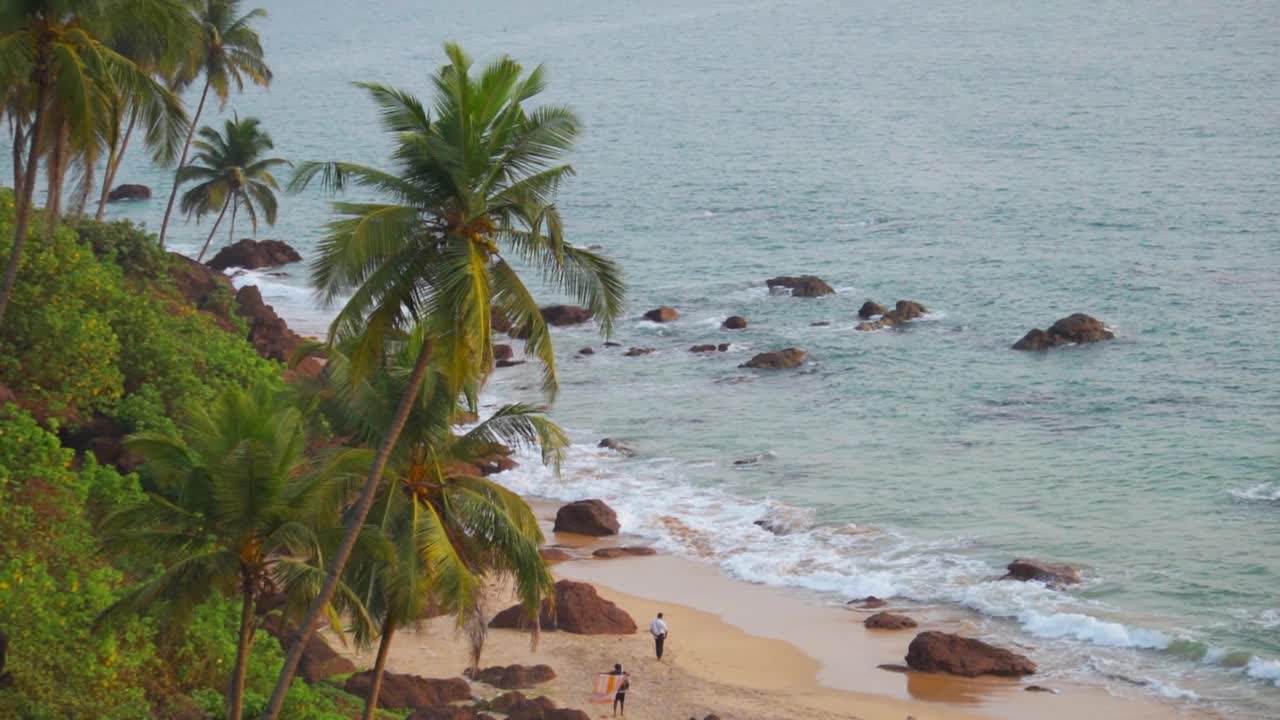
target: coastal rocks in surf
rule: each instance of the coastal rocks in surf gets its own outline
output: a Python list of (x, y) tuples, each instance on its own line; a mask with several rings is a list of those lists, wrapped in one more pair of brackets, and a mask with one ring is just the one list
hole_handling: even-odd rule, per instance
[(627, 457), (632, 457), (636, 455), (637, 450), (633, 444), (620, 440), (612, 438), (604, 438), (598, 442), (597, 447), (611, 450)]
[(696, 353), (725, 352), (729, 350), (730, 344), (728, 343), (712, 344), (700, 344), (689, 347), (689, 352)]
[[(464, 678), (431, 679), (409, 674), (402, 674), (384, 671), (377, 699), (377, 706), (386, 709), (419, 709), (445, 705), (449, 703), (471, 699), (471, 687)], [(342, 687), (346, 692), (367, 699), (372, 691), (372, 670), (352, 674)]]
[(549, 564), (567, 561), (572, 559), (572, 555), (560, 548), (554, 547), (544, 547), (539, 549), (539, 553), (543, 560)]
[(557, 512), (553, 532), (564, 532), (592, 536), (616, 535), (620, 527), (615, 511), (599, 499), (587, 499), (570, 503), (561, 507)]
[(582, 324), (590, 320), (592, 316), (592, 310), (583, 307), (568, 305), (551, 305), (540, 309), (543, 319), (550, 325), (558, 327)]
[(864, 627), (869, 629), (886, 630), (897, 630), (917, 627), (917, 622), (913, 619), (907, 616), (888, 612), (880, 612), (872, 615), (864, 620)]
[(1063, 564), (1057, 564), (1025, 559), (1016, 559), (1007, 566), (1007, 572), (1000, 580), (1035, 581), (1042, 582), (1052, 588), (1057, 588), (1062, 586), (1081, 583), (1082, 579), (1079, 569)]
[(864, 320), (868, 320), (874, 317), (882, 315), (888, 312), (886, 308), (868, 299), (860, 308), (858, 312), (858, 317)]
[(491, 332), (506, 333), (510, 331), (512, 327), (512, 323), (508, 315), (501, 309), (496, 306), (491, 306), (490, 315)]
[(656, 555), (656, 549), (646, 546), (621, 546), (617, 547), (599, 548), (592, 553), (593, 557), (601, 559), (611, 559), (632, 556), (649, 556)]
[(926, 672), (939, 672), (968, 677), (987, 675), (1013, 677), (1036, 673), (1037, 665), (1025, 656), (993, 646), (979, 640), (948, 633), (926, 631), (917, 635), (911, 642), (905, 659), (908, 666), (914, 670)]
[(583, 347), (576, 352), (580, 356), (590, 356), (595, 354), (595, 350), (591, 347)]
[(304, 341), (301, 337), (289, 329), (285, 321), (277, 314), (272, 306), (266, 304), (257, 286), (248, 285), (240, 288), (235, 294), (236, 314), (246, 319), (249, 328), (248, 339), (260, 356), (284, 362), (288, 362), (294, 352)]
[(492, 346), (493, 357), (496, 362), (511, 360), (514, 356), (514, 352), (513, 347), (509, 344), (497, 343)]
[(680, 313), (674, 308), (664, 305), (646, 312), (643, 316), (645, 320), (658, 323), (664, 323), (674, 321), (680, 317)]
[(1077, 313), (1058, 320), (1047, 331), (1036, 328), (1030, 331), (1013, 345), (1011, 349), (1023, 351), (1038, 351), (1064, 345), (1091, 343), (1114, 339), (1114, 334), (1099, 320), (1083, 313)]
[(528, 361), (508, 359), (506, 360), (499, 360), (495, 362), (495, 367), (500, 368), (508, 368), (525, 364)]
[(738, 330), (745, 329), (749, 326), (745, 317), (735, 315), (729, 317), (722, 323), (721, 328), (727, 330)]
[(883, 312), (878, 320), (870, 320), (859, 323), (854, 329), (858, 331), (873, 331), (902, 325), (922, 317), (927, 313), (927, 309), (919, 303), (908, 300), (899, 300), (895, 305), (894, 309)]
[(657, 349), (650, 347), (632, 347), (625, 352), (623, 356), (630, 357), (636, 357), (648, 355), (654, 353)]
[(301, 257), (297, 251), (286, 243), (278, 240), (264, 240), (260, 241), (245, 238), (220, 249), (212, 259), (206, 263), (211, 268), (223, 271), (229, 268), (236, 267), (250, 270), (264, 268), (275, 267), (286, 264), (301, 261)]
[[(544, 601), (540, 609), (539, 622), (542, 630), (558, 630), (575, 634), (596, 635), (620, 635), (635, 634), (637, 626), (630, 615), (613, 603), (599, 596), (594, 587), (589, 584), (567, 580), (561, 580), (555, 584), (556, 595), (554, 605), (549, 601)], [(511, 629), (530, 629), (533, 625), (523, 605), (515, 605), (497, 614), (490, 623), (490, 628)]]
[(856, 605), (862, 609), (875, 609), (887, 605), (887, 601), (874, 595), (870, 595), (863, 598), (854, 599), (846, 602), (846, 605)]
[(768, 279), (766, 283), (771, 292), (778, 288), (790, 290), (790, 294), (795, 297), (819, 297), (834, 294), (835, 290), (822, 279), (812, 275), (805, 275), (801, 276), (780, 276)]
[(788, 348), (779, 351), (760, 353), (738, 367), (744, 368), (763, 369), (789, 369), (797, 367), (802, 364), (807, 356), (805, 352), (796, 348)]
[(556, 672), (548, 665), (542, 664), (530, 666), (514, 664), (506, 666), (494, 666), (478, 670), (469, 668), (463, 671), (463, 675), (473, 681), (483, 683), (500, 689), (511, 690), (532, 688), (539, 684), (551, 681), (556, 678)]
[(112, 189), (108, 195), (107, 202), (146, 200), (152, 198), (152, 191), (148, 186), (137, 184), (121, 184)]
[[(308, 640), (298, 666), (298, 674), (308, 683), (315, 684), (335, 675), (340, 675), (353, 672), (357, 669), (352, 662), (336, 652), (317, 634), (313, 633)], [(264, 617), (261, 628), (269, 634), (277, 638), (282, 650), (286, 653), (290, 651), (293, 628), (284, 623), (277, 613)]]

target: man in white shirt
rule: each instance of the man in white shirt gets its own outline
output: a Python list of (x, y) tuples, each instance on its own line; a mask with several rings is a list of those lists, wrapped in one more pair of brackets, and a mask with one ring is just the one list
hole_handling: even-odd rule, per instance
[(651, 623), (649, 630), (655, 640), (656, 656), (660, 661), (663, 655), (664, 643), (669, 631), (667, 625), (663, 619), (663, 613), (659, 612), (656, 617)]

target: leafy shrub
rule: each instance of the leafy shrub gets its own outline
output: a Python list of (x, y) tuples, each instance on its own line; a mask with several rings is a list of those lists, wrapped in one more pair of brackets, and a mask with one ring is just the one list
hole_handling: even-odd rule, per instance
[(168, 267), (168, 256), (160, 246), (156, 237), (145, 232), (144, 228), (128, 220), (104, 222), (82, 220), (76, 229), (81, 243), (90, 247), (96, 256), (120, 266), (127, 276), (157, 280), (166, 276)]

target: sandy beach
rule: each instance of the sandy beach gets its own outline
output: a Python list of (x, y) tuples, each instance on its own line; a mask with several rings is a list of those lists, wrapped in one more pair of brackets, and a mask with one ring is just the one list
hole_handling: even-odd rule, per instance
[[(665, 555), (607, 560), (589, 559), (591, 549), (618, 541), (549, 535), (550, 541), (571, 550), (576, 559), (555, 566), (556, 577), (591, 582), (604, 597), (618, 604), (634, 618), (641, 630), (630, 636), (590, 636), (544, 631), (534, 649), (526, 631), (490, 630), (481, 665), (546, 664), (555, 669), (558, 678), (525, 694), (547, 696), (563, 707), (580, 708), (597, 717), (609, 717), (609, 707), (589, 704), (592, 677), (620, 662), (634, 679), (625, 715), (640, 720), (681, 720), (715, 714), (724, 719), (781, 720), (800, 717), (827, 720), (943, 720), (975, 718), (1033, 718), (1065, 720), (1081, 717), (1143, 719), (1211, 717), (1145, 697), (1116, 697), (1099, 688), (1047, 682), (1058, 694), (1024, 691), (1034, 676), (1023, 682), (986, 677), (974, 679), (880, 670), (879, 664), (899, 664), (915, 631), (867, 631), (860, 622), (870, 612), (823, 605), (797, 593), (730, 580), (706, 564)], [(438, 618), (399, 634), (387, 660), (389, 671), (439, 678), (457, 676), (468, 664), (467, 645), (449, 618)], [(672, 627), (664, 660), (657, 661), (646, 625), (661, 610)], [(964, 632), (963, 621), (921, 618), (921, 628)], [(495, 588), (490, 613), (507, 607), (513, 600)], [(361, 669), (372, 663), (372, 654), (346, 651)], [(476, 694), (491, 699), (503, 691), (474, 683)]]

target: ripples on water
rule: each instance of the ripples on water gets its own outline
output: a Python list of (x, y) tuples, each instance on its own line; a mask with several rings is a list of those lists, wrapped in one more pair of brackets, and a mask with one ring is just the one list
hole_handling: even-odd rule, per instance
[[(550, 68), (552, 98), (575, 106), (587, 128), (561, 207), (574, 240), (602, 245), (627, 268), (634, 305), (618, 339), (659, 348), (652, 356), (572, 358), (577, 347), (598, 342), (581, 330), (560, 335), (563, 392), (555, 413), (580, 442), (562, 482), (526, 467), (507, 479), (514, 487), (553, 496), (599, 495), (618, 505), (627, 530), (655, 535), (667, 549), (705, 556), (744, 580), (798, 585), (838, 598), (876, 593), (958, 604), (987, 614), (982, 632), (1028, 645), (1051, 673), (1098, 678), (1259, 717), (1280, 715), (1280, 609), (1280, 362), (1272, 329), (1280, 318), (1280, 29), (1274, 5), (1256, 2), (1035, 4), (808, 2), (619, 2), (434, 2), (429, 13), (407, 0), (316, 8), (304, 0), (272, 0), (265, 41), (277, 78), (270, 92), (249, 92), (233, 109), (262, 116), (285, 158), (383, 161), (374, 108), (347, 81), (377, 80), (419, 89), (445, 38), (457, 39), (479, 57), (503, 51)], [(1007, 349), (1023, 332), (1079, 310), (1113, 324), (1119, 339), (1105, 345), (1023, 355)], [(1075, 593), (986, 581), (1016, 554), (1081, 563), (1090, 581)], [(253, 276), (271, 302), (304, 331), (322, 333), (328, 314), (312, 304), (301, 267), (285, 278)], [(922, 301), (933, 318), (900, 331), (853, 333), (855, 311), (865, 298)], [(323, 230), (325, 198), (310, 194), (286, 199), (275, 235), (307, 250)], [(811, 352), (807, 371), (761, 376), (735, 368), (753, 352), (793, 345)], [(765, 277), (816, 272), (841, 291), (834, 297), (806, 301), (766, 293)], [(620, 461), (590, 447), (603, 434), (636, 440), (643, 457)], [(658, 303), (678, 306), (685, 318), (660, 328), (637, 318)], [(158, 226), (164, 192), (155, 201), (112, 209)], [(515, 398), (533, 386), (518, 370), (500, 380), (494, 392)], [(778, 538), (751, 523), (781, 514), (799, 530)], [(166, 184), (136, 156), (121, 181)], [(731, 352), (696, 358), (685, 347), (714, 340), (734, 342)], [(747, 316), (751, 328), (731, 335), (716, 328), (729, 313)], [(177, 245), (194, 249), (203, 230), (179, 226)], [(763, 453), (769, 458), (745, 468), (732, 461)]]

